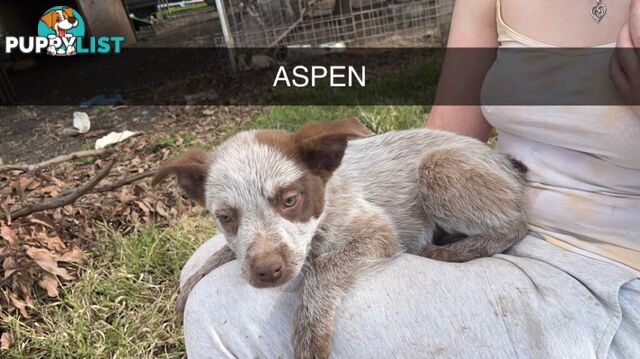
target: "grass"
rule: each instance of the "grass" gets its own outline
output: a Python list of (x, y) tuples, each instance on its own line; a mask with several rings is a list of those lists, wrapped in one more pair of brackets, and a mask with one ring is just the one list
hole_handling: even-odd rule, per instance
[(164, 148), (169, 147), (173, 150), (175, 149), (177, 142), (177, 138), (167, 135), (160, 135), (156, 140), (154, 143), (149, 145), (149, 150), (154, 153), (159, 151)]
[(183, 216), (169, 229), (163, 229), (152, 226), (138, 228), (132, 233), (125, 236), (105, 228), (105, 235), (99, 238), (92, 258), (80, 272), (79, 280), (62, 288), (59, 300), (47, 303), (42, 302), (36, 303), (41, 320), (27, 322), (18, 316), (3, 315), (3, 324), (13, 332), (15, 341), (9, 350), (0, 353), (1, 357), (22, 358), (155, 358), (178, 358), (184, 355), (181, 327), (173, 315), (173, 306), (180, 268), (199, 245), (214, 233), (210, 221), (204, 218)]
[[(167, 229), (151, 226), (139, 226), (131, 233), (124, 235), (105, 227), (103, 235), (99, 238), (88, 263), (80, 270), (78, 280), (61, 288), (60, 297), (54, 301), (39, 301), (35, 303), (38, 312), (35, 319), (26, 320), (17, 314), (10, 315), (3, 311), (1, 326), (12, 331), (15, 340), (10, 349), (0, 352), (0, 358), (32, 358), (36, 357), (57, 358), (178, 358), (184, 355), (182, 328), (175, 318), (173, 310), (180, 269), (199, 245), (214, 233), (209, 220), (204, 218), (184, 216), (179, 218)], [(327, 121), (353, 116), (357, 117), (373, 131), (378, 132), (422, 126), (428, 108), (420, 106), (277, 106), (268, 108), (241, 128), (273, 128), (293, 130), (309, 121)], [(173, 136), (160, 136), (152, 146), (179, 151), (178, 138), (187, 144), (194, 136), (188, 133), (181, 137)], [(229, 127), (224, 130), (220, 140), (227, 138), (241, 129)]]
[(212, 148), (239, 131), (249, 129), (277, 129), (293, 131), (308, 122), (324, 122), (349, 117), (356, 117), (370, 129), (377, 133), (393, 130), (419, 127), (423, 125), (429, 108), (421, 106), (275, 106), (267, 108), (264, 112), (253, 119), (240, 128), (234, 127), (229, 127), (221, 129), (221, 136), (209, 147)]

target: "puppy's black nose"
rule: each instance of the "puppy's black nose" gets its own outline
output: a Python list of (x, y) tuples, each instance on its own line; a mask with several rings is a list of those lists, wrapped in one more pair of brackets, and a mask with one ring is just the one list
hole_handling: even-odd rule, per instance
[(71, 24), (75, 24), (77, 21), (78, 20), (74, 17), (69, 17), (68, 20)]
[(267, 283), (272, 283), (278, 280), (282, 275), (283, 268), (284, 264), (281, 255), (277, 253), (270, 253), (259, 257), (254, 260), (253, 272), (259, 281)]

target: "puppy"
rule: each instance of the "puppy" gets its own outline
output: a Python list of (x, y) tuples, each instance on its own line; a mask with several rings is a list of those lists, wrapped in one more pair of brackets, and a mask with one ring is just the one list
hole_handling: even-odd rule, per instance
[[(329, 123), (310, 123), (294, 133), (272, 130), (241, 132), (225, 142), (212, 154), (196, 150), (187, 152), (160, 168), (153, 182), (157, 183), (170, 174), (176, 174), (179, 184), (189, 196), (207, 207), (228, 244), (210, 257), (205, 265), (187, 281), (180, 294), (176, 308), (179, 313), (183, 311), (188, 293), (202, 277), (217, 267), (234, 259), (241, 261), (242, 274), (251, 285), (262, 288), (280, 286), (301, 273), (304, 279), (294, 315), (293, 345), (295, 358), (328, 358), (334, 316), (342, 296), (360, 273), (402, 251), (438, 260), (461, 262), (498, 253), (510, 247), (525, 235), (527, 227), (523, 204), (524, 177), (508, 157), (493, 151), (480, 141), (441, 131), (422, 129), (400, 131), (348, 141), (352, 137), (370, 136), (371, 132), (353, 118)], [(442, 246), (431, 243), (439, 231), (462, 238)]]
[[(55, 35), (49, 35), (49, 39), (58, 37), (61, 38), (65, 37), (69, 38), (74, 36), (66, 32), (79, 24), (78, 20), (74, 17), (73, 10), (70, 8), (63, 8), (58, 10), (53, 10), (43, 15), (41, 21), (45, 23), (47, 27), (55, 31)], [(47, 50), (50, 55), (64, 55), (62, 54), (71, 55), (76, 51), (74, 46), (68, 46), (65, 51), (61, 48), (57, 50), (54, 46), (50, 46)]]

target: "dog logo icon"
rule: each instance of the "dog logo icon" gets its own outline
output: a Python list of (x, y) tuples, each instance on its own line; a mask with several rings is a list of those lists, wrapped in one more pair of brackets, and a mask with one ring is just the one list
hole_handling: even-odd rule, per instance
[(70, 7), (62, 6), (56, 6), (46, 11), (40, 19), (38, 26), (38, 36), (49, 38), (49, 45), (47, 48), (47, 54), (54, 56), (69, 56), (76, 55), (77, 42), (85, 35), (85, 25), (83, 20), (79, 13)]

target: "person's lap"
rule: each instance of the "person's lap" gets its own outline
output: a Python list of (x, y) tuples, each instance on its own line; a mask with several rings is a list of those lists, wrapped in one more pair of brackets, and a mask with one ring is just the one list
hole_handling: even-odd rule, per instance
[[(407, 254), (400, 255), (374, 272), (365, 275), (346, 295), (336, 317), (332, 348), (332, 358), (414, 357), (603, 357), (608, 354), (627, 357), (640, 353), (640, 344), (635, 343), (634, 334), (639, 330), (640, 316), (640, 283), (633, 275), (612, 265), (565, 251), (533, 236), (528, 236), (506, 254), (460, 264), (439, 262)], [(296, 297), (293, 284), (285, 288), (259, 289), (252, 287), (241, 278), (238, 263), (234, 261), (223, 266), (208, 275), (195, 287), (188, 300), (184, 320), (186, 345), (190, 358), (236, 357), (241, 358), (287, 358), (293, 356), (290, 341), (293, 308)], [(216, 237), (200, 248), (183, 268), (182, 281), (195, 271), (205, 258), (222, 245), (223, 237)], [(625, 317), (620, 325), (622, 312)]]

